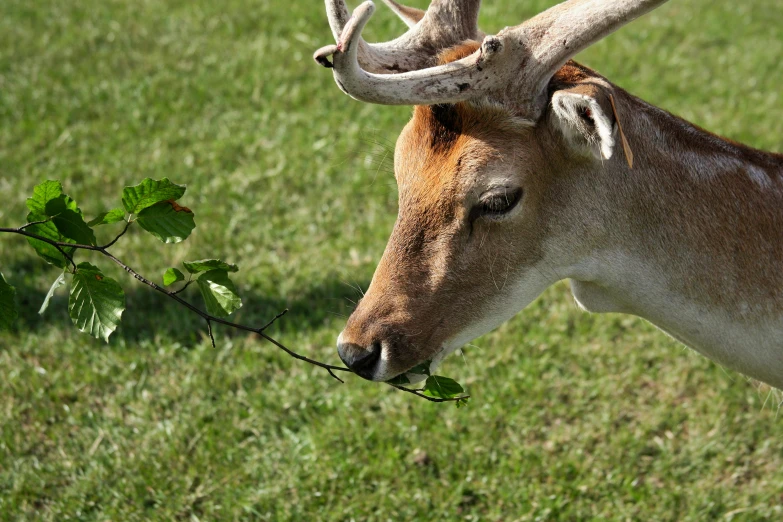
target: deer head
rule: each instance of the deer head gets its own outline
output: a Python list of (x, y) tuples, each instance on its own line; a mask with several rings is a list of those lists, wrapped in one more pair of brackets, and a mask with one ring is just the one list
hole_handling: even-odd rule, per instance
[[(477, 28), (479, 0), (434, 0), (426, 13), (384, 0), (409, 26), (409, 31), (393, 41), (371, 45), (361, 39), (360, 33), (375, 9), (372, 2), (364, 2), (350, 17), (342, 0), (325, 0), (329, 21), (337, 43), (318, 50), (313, 57), (322, 65), (332, 68), (337, 85), (355, 99), (372, 103), (415, 106), (412, 117), (397, 141), (394, 165), (399, 191), (399, 216), (368, 290), (337, 340), (340, 358), (363, 378), (380, 381), (392, 378), (427, 360), (435, 366), (452, 350), (501, 324), (536, 298), (547, 286), (571, 274), (600, 239), (602, 233), (600, 204), (590, 195), (608, 185), (594, 176), (596, 168), (628, 174), (632, 158), (613, 153), (619, 140), (612, 85), (588, 69), (568, 61), (572, 56), (665, 0), (569, 0), (519, 25), (485, 37)], [(579, 192), (575, 186), (593, 187)]]

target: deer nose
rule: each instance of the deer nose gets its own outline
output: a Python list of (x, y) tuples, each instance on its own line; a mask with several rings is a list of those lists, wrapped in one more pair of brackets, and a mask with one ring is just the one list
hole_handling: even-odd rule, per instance
[(339, 357), (348, 367), (358, 375), (366, 379), (371, 380), (378, 362), (381, 356), (382, 347), (380, 342), (376, 342), (366, 348), (353, 343), (345, 342), (339, 342), (337, 348)]

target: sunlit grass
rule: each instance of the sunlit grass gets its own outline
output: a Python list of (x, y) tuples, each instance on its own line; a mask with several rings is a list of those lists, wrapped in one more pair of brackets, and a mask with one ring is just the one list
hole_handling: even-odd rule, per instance
[[(124, 324), (107, 346), (78, 333), (69, 323), (64, 297), (56, 298), (43, 320), (35, 313), (56, 273), (37, 260), (21, 238), (0, 237), (0, 269), (20, 293), (23, 312), (16, 331), (0, 336), (0, 518), (14, 520), (260, 519), (265, 520), (777, 520), (783, 517), (783, 414), (778, 414), (781, 397), (690, 352), (641, 320), (619, 315), (595, 316), (577, 312), (564, 283), (554, 287), (523, 313), (447, 361), (442, 372), (466, 384), (474, 398), (468, 408), (430, 404), (386, 387), (351, 378), (342, 386), (321, 370), (297, 363), (255, 338), (218, 328), (218, 349), (210, 348), (203, 325), (95, 257), (129, 292)], [(164, 246), (137, 232), (118, 244), (117, 254), (147, 276), (159, 279), (166, 266), (216, 253), (241, 266), (235, 278), (246, 301), (236, 320), (261, 324), (286, 306), (292, 310), (273, 330), (282, 341), (314, 357), (335, 362), (334, 341), (361, 288), (366, 288), (396, 215), (396, 192), (388, 154), (411, 109), (363, 105), (340, 94), (329, 73), (311, 62), (312, 50), (331, 41), (321, 3), (249, 1), (3, 1), (0, 11), (0, 224), (21, 224), (25, 199), (39, 179), (59, 179), (89, 215), (117, 205), (121, 188), (150, 175), (189, 185), (183, 204), (195, 209), (198, 228), (181, 246)], [(780, 89), (783, 13), (773, 2), (741, 2), (674, 2), (583, 53), (581, 59), (633, 93), (717, 132), (761, 148), (783, 150)], [(481, 25), (491, 32), (513, 24), (554, 2), (485, 2)], [(368, 30), (368, 38), (388, 38), (403, 27), (380, 7)]]

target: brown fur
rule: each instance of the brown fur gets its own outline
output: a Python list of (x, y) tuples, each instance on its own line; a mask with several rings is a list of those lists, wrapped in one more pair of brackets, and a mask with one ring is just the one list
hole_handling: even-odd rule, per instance
[[(671, 268), (672, 285), (681, 287), (689, 299), (709, 305), (730, 308), (739, 301), (747, 302), (749, 313), (766, 315), (772, 310), (783, 310), (783, 273), (778, 269), (783, 251), (783, 156), (757, 150), (719, 137), (647, 104), (620, 89), (625, 106), (634, 114), (643, 115), (652, 128), (636, 125), (633, 129), (639, 160), (645, 162), (649, 174), (638, 181), (639, 189), (627, 204), (646, 211), (629, 213), (627, 222), (639, 233), (644, 232), (641, 243), (657, 259), (664, 259)], [(764, 176), (765, 180), (752, 179), (751, 169)], [(690, 162), (684, 158), (703, 158), (703, 163)], [(704, 171), (704, 163), (710, 166), (711, 171)], [(683, 249), (678, 256), (675, 249)]]
[[(406, 355), (389, 363), (400, 372), (406, 370), (410, 358), (424, 359), (432, 357), (442, 343), (463, 325), (475, 319), (476, 312), (497, 289), (493, 276), (501, 282), (508, 278), (513, 260), (504, 256), (500, 250), (503, 244), (514, 239), (508, 230), (493, 234), (491, 224), (482, 223), (466, 228), (464, 224), (478, 195), (471, 184), (474, 177), (500, 158), (502, 151), (521, 147), (519, 130), (506, 112), (498, 108), (477, 106), (470, 103), (415, 107), (412, 118), (398, 141), (395, 157), (395, 172), (399, 188), (399, 216), (391, 237), (366, 295), (350, 318), (343, 333), (343, 339), (360, 346), (367, 346), (382, 339), (391, 346), (389, 352)], [(487, 254), (477, 258), (465, 257), (464, 243), (480, 248), (485, 241)], [(441, 58), (458, 59), (476, 48), (471, 43)], [(531, 238), (525, 259), (533, 259), (539, 254)], [(487, 268), (488, 264), (496, 264), (497, 277)]]
[[(554, 237), (567, 247), (563, 254), (577, 259), (597, 248), (636, 248), (632, 254), (657, 266), (669, 277), (670, 291), (704, 307), (719, 307), (739, 318), (783, 313), (783, 178), (783, 156), (760, 151), (714, 136), (630, 95), (587, 68), (570, 61), (550, 81), (548, 95), (564, 90), (590, 95), (609, 116), (613, 114), (608, 96), (613, 94), (637, 162), (630, 172), (618, 144), (612, 159), (600, 162), (570, 149), (547, 111), (534, 129), (519, 129), (510, 112), (488, 105), (469, 103), (414, 107), (413, 117), (399, 138), (395, 159), (395, 172), (399, 188), (399, 217), (367, 294), (348, 321), (342, 338), (361, 347), (382, 341), (388, 345), (390, 370), (399, 373), (433, 356), (447, 340), (480, 317), (484, 306), (505, 291), (505, 280), (541, 261), (544, 242)], [(468, 216), (488, 182), (487, 172), (508, 171), (509, 182), (524, 188), (524, 203), (515, 221), (496, 224), (485, 220), (468, 223)], [(466, 42), (439, 54), (440, 64), (460, 59), (477, 50), (478, 42)]]
[(472, 40), (468, 40), (455, 46), (442, 50), (438, 55), (437, 59), (438, 65), (442, 65), (456, 61), (466, 57), (474, 53), (480, 46), (479, 42)]

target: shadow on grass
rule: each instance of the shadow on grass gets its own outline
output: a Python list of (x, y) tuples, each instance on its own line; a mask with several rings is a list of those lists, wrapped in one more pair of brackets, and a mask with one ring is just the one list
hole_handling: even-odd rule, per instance
[[(287, 296), (266, 296), (248, 291), (239, 291), (243, 301), (242, 308), (227, 319), (233, 322), (255, 327), (263, 326), (286, 307), (290, 311), (270, 328), (269, 333), (280, 340), (288, 334), (321, 327), (336, 321), (341, 326), (353, 309), (360, 296), (359, 290), (334, 277), (308, 287), (296, 290)], [(115, 335), (131, 343), (161, 338), (187, 345), (202, 340), (206, 334), (206, 321), (166, 296), (134, 281), (120, 281), (126, 293), (126, 307), (120, 327)], [(62, 287), (52, 299), (43, 317), (37, 313), (46, 294), (33, 277), (25, 277), (26, 267), (9, 267), (12, 271), (23, 276), (11, 282), (16, 288), (20, 316), (13, 327), (18, 331), (35, 332), (48, 327), (74, 328), (68, 313), (68, 299), (66, 289)], [(214, 325), (215, 339), (250, 335), (246, 332), (220, 325)], [(180, 295), (202, 310), (203, 301), (195, 284)], [(359, 286), (366, 289), (368, 282), (361, 282)]]

